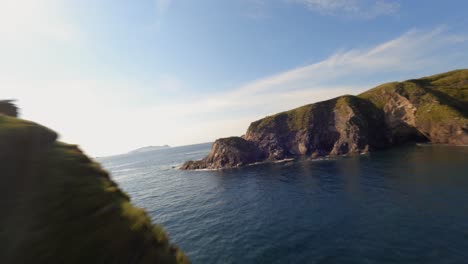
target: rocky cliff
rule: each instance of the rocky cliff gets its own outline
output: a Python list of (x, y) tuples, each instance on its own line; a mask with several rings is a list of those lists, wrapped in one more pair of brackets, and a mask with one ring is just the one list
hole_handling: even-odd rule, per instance
[(207, 169), (230, 168), (243, 166), (263, 160), (265, 157), (263, 153), (259, 151), (256, 144), (251, 141), (246, 140), (240, 137), (232, 137), (226, 138), (219, 139), (214, 142), (211, 150), (208, 156), (202, 160), (196, 161), (189, 161), (182, 166), (182, 169)]
[(110, 178), (107, 172), (81, 152), (77, 146), (58, 142), (56, 133), (38, 124), (5, 115), (12, 114), (11, 107), (15, 107), (10, 102), (0, 102), (0, 132), (0, 205), (2, 210), (0, 216), (0, 263), (188, 263), (187, 259), (177, 247), (170, 244), (164, 231), (159, 225), (153, 225), (145, 212), (131, 204), (129, 198)]
[(314, 158), (322, 156), (355, 153), (362, 153), (408, 142), (427, 141), (434, 143), (468, 145), (468, 70), (458, 70), (419, 79), (384, 84), (357, 96), (346, 95), (329, 100), (308, 105), (261, 119), (252, 123), (243, 137), (219, 139), (215, 142), (209, 156), (202, 160), (185, 162), (181, 169), (210, 169), (231, 168), (262, 161), (272, 161), (303, 156)]

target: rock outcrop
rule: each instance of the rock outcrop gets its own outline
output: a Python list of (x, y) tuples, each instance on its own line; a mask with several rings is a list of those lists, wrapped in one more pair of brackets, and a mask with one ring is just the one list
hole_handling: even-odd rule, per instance
[(253, 142), (244, 139), (240, 137), (231, 137), (229, 138), (223, 138), (215, 141), (208, 156), (202, 160), (196, 161), (189, 161), (183, 165), (182, 169), (207, 169), (230, 168), (240, 167), (260, 161), (264, 159), (263, 153), (261, 152)]
[(308, 105), (261, 119), (251, 123), (243, 139), (232, 140), (222, 139), (216, 141), (208, 157), (202, 160), (185, 162), (181, 169), (216, 169), (237, 167), (261, 161), (272, 161), (303, 156), (314, 158), (322, 156), (362, 153), (408, 142), (429, 141), (433, 143), (468, 145), (468, 70), (458, 70), (419, 79), (389, 83), (377, 87), (357, 96), (348, 95)]
[(107, 172), (81, 152), (77, 146), (58, 142), (56, 133), (35, 123), (0, 114), (0, 204), (2, 211), (0, 215), (0, 263), (188, 263), (187, 257), (175, 246), (171, 245), (163, 229), (157, 225), (153, 225), (145, 212), (131, 204), (129, 198), (110, 178)]

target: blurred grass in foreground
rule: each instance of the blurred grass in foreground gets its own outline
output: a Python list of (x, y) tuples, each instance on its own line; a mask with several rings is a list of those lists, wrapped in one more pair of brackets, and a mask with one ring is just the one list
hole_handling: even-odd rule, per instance
[(0, 101), (0, 263), (189, 263), (188, 259), (177, 247), (170, 245), (164, 230), (159, 225), (153, 225), (144, 211), (131, 205), (129, 199), (109, 177), (108, 173), (82, 153), (77, 146), (56, 142), (57, 134), (43, 126), (16, 118), (16, 108), (8, 101)]

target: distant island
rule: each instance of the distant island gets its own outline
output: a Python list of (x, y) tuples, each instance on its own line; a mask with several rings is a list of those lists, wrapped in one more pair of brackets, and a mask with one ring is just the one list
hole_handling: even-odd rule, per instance
[(163, 149), (170, 148), (170, 146), (168, 145), (164, 145), (162, 146), (150, 146), (139, 148), (129, 152), (129, 154), (141, 153), (151, 151)]
[(269, 116), (251, 123), (245, 135), (241, 137), (222, 138), (215, 141), (208, 156), (201, 160), (189, 161), (182, 165), (182, 170), (235, 168), (260, 162), (276, 161), (301, 157), (315, 158), (348, 154), (360, 154), (410, 142), (429, 142), (437, 144), (468, 145), (468, 69), (463, 69), (422, 78), (383, 84), (356, 96), (346, 95), (325, 101), (307, 105), (288, 111)]

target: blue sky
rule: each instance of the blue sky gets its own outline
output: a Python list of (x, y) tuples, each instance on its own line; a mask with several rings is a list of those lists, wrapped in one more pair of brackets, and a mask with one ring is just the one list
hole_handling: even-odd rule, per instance
[(0, 92), (1, 98), (17, 98), (23, 118), (34, 120), (59, 131), (64, 141), (80, 144), (85, 151), (94, 156), (122, 153), (141, 146), (167, 144), (180, 145), (212, 141), (219, 137), (243, 134), (250, 122), (269, 114), (344, 94), (356, 94), (383, 82), (412, 78), (468, 66), (468, 20), (466, 13), (468, 1), (336, 0), (199, 0), (145, 0), (139, 1), (117, 0), (3, 0), (0, 4)]

